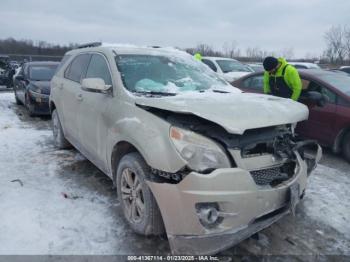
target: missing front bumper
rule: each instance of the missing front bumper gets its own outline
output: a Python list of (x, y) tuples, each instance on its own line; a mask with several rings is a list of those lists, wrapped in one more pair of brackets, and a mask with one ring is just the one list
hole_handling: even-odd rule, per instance
[(212, 255), (235, 245), (248, 238), (254, 234), (268, 227), (272, 224), (277, 221), (290, 212), (290, 211), (287, 205), (276, 212), (276, 214), (265, 219), (257, 219), (251, 224), (244, 228), (232, 230), (223, 234), (218, 234), (198, 236), (188, 236), (172, 235), (168, 236), (169, 241), (172, 252), (175, 255), (185, 255), (189, 254), (194, 255)]

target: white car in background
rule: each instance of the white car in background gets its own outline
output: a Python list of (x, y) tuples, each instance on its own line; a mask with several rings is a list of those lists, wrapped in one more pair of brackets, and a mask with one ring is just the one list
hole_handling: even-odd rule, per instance
[(300, 69), (321, 69), (317, 64), (308, 62), (289, 62), (288, 60), (288, 64), (293, 65), (295, 68)]
[(248, 66), (242, 63), (237, 60), (229, 58), (217, 57), (202, 57), (202, 62), (209, 66), (212, 70), (224, 78), (227, 82), (232, 82), (241, 77), (250, 73), (254, 72), (254, 70)]
[(13, 83), (15, 86), (15, 80), (22, 68), (22, 66), (20, 66), (15, 69), (15, 74), (13, 76)]

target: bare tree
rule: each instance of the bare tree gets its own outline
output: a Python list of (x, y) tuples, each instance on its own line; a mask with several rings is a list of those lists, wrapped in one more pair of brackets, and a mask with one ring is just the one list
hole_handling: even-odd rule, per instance
[(324, 37), (326, 41), (327, 47), (326, 51), (324, 53), (326, 57), (328, 57), (331, 63), (338, 63), (342, 64), (344, 60), (346, 52), (345, 50), (344, 39), (344, 30), (345, 29), (340, 26), (333, 26), (325, 33)]
[(240, 56), (240, 50), (237, 46), (237, 43), (234, 41), (230, 42), (232, 43), (225, 42), (222, 47), (223, 53), (225, 57), (234, 58), (236, 58)]
[(286, 58), (287, 59), (292, 59), (294, 56), (294, 49), (290, 47), (288, 48), (286, 48), (282, 49), (280, 53), (282, 57)]
[(344, 47), (346, 55), (347, 60), (349, 61), (347, 61), (350, 65), (350, 28), (349, 26), (345, 26), (344, 29)]

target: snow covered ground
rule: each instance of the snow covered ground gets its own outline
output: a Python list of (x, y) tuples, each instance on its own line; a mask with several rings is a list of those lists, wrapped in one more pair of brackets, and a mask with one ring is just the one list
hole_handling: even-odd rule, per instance
[[(15, 104), (13, 92), (0, 91), (0, 254), (164, 254), (169, 254), (168, 240), (160, 238), (147, 238), (134, 234), (123, 220), (111, 180), (101, 172), (75, 150), (58, 150), (53, 147), (49, 118), (30, 118), (24, 108)], [(237, 246), (222, 253), (227, 255), (238, 254), (313, 255), (317, 254), (332, 255), (350, 255), (350, 165), (338, 158), (334, 161), (326, 161), (327, 165), (320, 164), (310, 179), (305, 199), (298, 207), (296, 217), (288, 216), (262, 232), (259, 239), (248, 239)], [(339, 160), (343, 168), (337, 168)]]

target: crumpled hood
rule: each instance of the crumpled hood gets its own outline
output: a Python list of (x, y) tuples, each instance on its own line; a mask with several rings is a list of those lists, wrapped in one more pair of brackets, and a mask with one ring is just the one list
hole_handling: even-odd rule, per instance
[(43, 94), (49, 95), (50, 93), (50, 81), (30, 81), (31, 85), (38, 87), (41, 91), (42, 95)]
[(207, 92), (203, 93), (195, 92), (188, 92), (179, 95), (168, 97), (136, 97), (134, 102), (138, 105), (146, 106), (175, 112), (192, 114), (216, 123), (226, 129), (229, 133), (238, 134), (244, 134), (245, 130), (299, 122), (308, 119), (308, 108), (303, 104), (290, 100), (266, 95), (245, 93), (219, 93)]
[(250, 73), (252, 72), (227, 72), (229, 73), (224, 73), (223, 76), (227, 81), (231, 82), (237, 79)]

